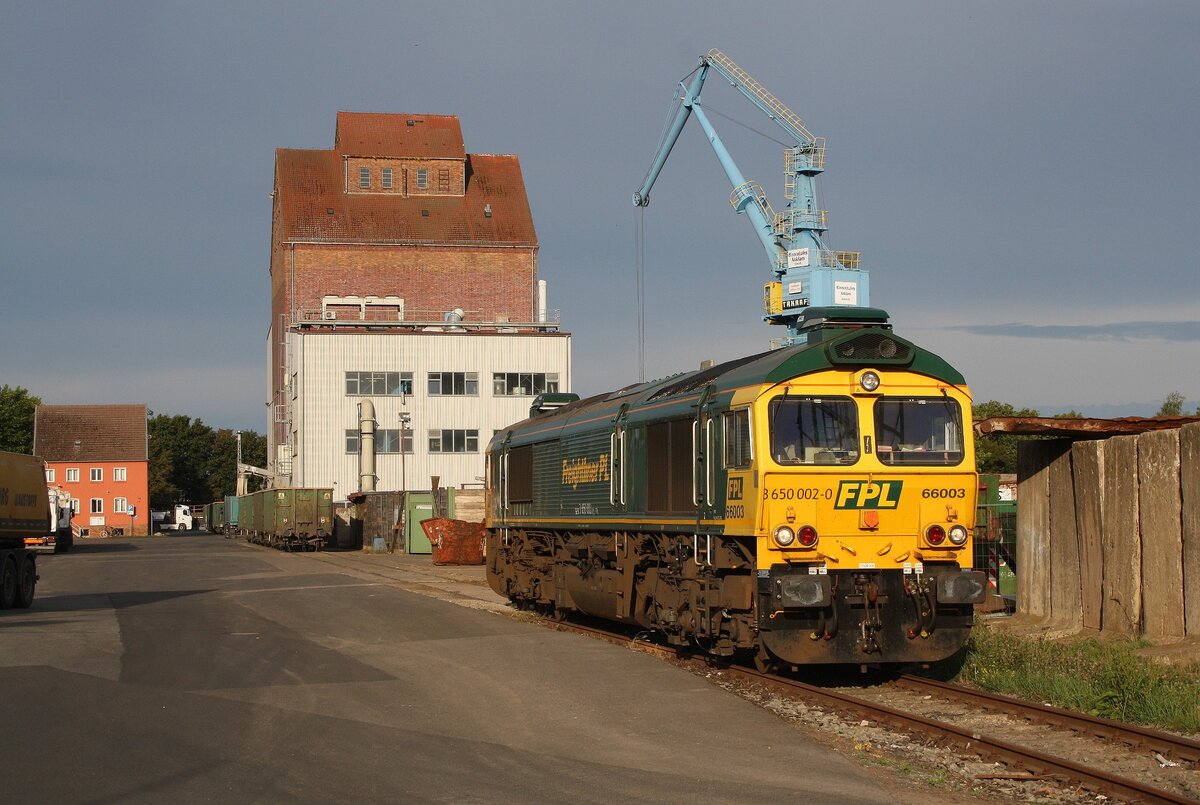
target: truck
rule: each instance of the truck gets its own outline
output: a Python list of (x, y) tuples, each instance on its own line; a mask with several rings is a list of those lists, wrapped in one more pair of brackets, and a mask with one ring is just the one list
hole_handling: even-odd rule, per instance
[(25, 539), (50, 533), (49, 504), (44, 462), (37, 456), (0, 452), (0, 609), (27, 608), (32, 604), (38, 579), (35, 554), (26, 548)]
[(169, 510), (152, 512), (152, 525), (155, 531), (185, 531), (193, 529), (193, 518), (190, 504), (176, 504)]
[(26, 537), (24, 541), (26, 548), (38, 552), (61, 553), (67, 552), (73, 545), (73, 533), (71, 521), (75, 513), (70, 495), (60, 487), (52, 487), (47, 489), (48, 503), (49, 526), (45, 534)]

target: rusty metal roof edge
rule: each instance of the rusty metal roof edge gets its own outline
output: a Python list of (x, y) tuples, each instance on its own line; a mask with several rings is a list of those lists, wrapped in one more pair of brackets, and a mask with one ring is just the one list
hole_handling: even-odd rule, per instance
[(1021, 435), (1049, 435), (1073, 438), (1105, 438), (1118, 435), (1134, 435), (1154, 430), (1178, 428), (1191, 423), (1200, 422), (1200, 416), (1181, 416), (1177, 417), (1130, 417), (1110, 419), (1092, 418), (1016, 417), (994, 417), (974, 422), (974, 429), (978, 435), (1000, 434)]

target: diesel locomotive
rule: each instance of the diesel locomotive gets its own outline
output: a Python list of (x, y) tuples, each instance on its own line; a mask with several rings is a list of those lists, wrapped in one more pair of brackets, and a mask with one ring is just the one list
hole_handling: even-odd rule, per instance
[(575, 395), (544, 395), (535, 401), (529, 418), (497, 433), (487, 448), (487, 576), (490, 586), (518, 606), (561, 618), (577, 612), (650, 630), (668, 643), (721, 657), (751, 660), (762, 669), (827, 664), (881, 665), (935, 662), (954, 654), (966, 640), (987, 582), (973, 567), (972, 547), (977, 486), (968, 389), (961, 374), (940, 357), (893, 333), (885, 312), (872, 308), (826, 308), (806, 311), (807, 342), (579, 400)]

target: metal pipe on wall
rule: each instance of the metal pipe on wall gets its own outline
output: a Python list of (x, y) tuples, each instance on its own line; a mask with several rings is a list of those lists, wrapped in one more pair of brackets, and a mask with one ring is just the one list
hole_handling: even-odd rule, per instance
[(373, 403), (369, 400), (363, 400), (359, 405), (360, 456), (359, 491), (364, 492), (370, 492), (375, 491), (376, 484), (375, 463), (375, 411)]

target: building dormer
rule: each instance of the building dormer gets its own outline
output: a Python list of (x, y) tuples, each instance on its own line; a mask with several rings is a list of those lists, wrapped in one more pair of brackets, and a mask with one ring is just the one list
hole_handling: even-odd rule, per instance
[(454, 116), (412, 115), (338, 112), (334, 151), (341, 156), (343, 168), (343, 191), (348, 194), (380, 194), (406, 197), (423, 196), (463, 197), (466, 192), (467, 157), (458, 118)]

